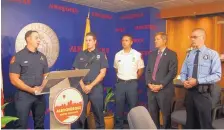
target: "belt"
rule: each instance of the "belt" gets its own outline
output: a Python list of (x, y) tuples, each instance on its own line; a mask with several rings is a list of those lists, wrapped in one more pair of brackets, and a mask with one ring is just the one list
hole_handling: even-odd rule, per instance
[(199, 84), (195, 86), (192, 88), (188, 90), (192, 91), (198, 91), (200, 93), (210, 93), (212, 90), (213, 84)]
[(137, 79), (133, 79), (127, 80), (119, 79), (118, 77), (117, 82), (126, 82), (124, 83), (130, 82), (137, 81)]

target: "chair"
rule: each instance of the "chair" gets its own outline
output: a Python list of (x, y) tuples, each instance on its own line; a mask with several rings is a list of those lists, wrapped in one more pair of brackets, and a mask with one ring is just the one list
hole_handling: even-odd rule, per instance
[(137, 107), (132, 108), (128, 114), (127, 118), (128, 120), (129, 128), (132, 129), (157, 129), (148, 111), (145, 107), (141, 106), (137, 106)]
[[(183, 104), (184, 104), (184, 100), (183, 98), (179, 99), (175, 98), (173, 100), (172, 111), (171, 116), (171, 120), (177, 123), (178, 124), (178, 128), (181, 129), (182, 129), (182, 125), (183, 127), (186, 123), (186, 110)], [(183, 106), (177, 110), (177, 104), (182, 104), (179, 106)]]
[(218, 129), (224, 129), (224, 117), (219, 119), (216, 119), (218, 113), (216, 112), (219, 110), (221, 110), (221, 113), (224, 114), (224, 103), (223, 105), (217, 106), (214, 110), (213, 119), (213, 123), (212, 124), (213, 128)]
[(89, 116), (91, 111), (91, 102), (89, 100), (87, 106), (86, 116)]
[[(213, 123), (212, 124), (213, 128), (218, 129), (224, 129), (224, 117), (217, 119), (218, 115), (222, 115), (220, 114), (224, 115), (224, 96), (223, 94), (222, 100), (222, 102), (223, 100), (222, 105), (220, 105), (214, 108), (213, 115)], [(222, 92), (224, 92), (224, 88), (222, 88)]]
[[(174, 97), (173, 101), (174, 99), (172, 107), (171, 120), (177, 123), (178, 123), (178, 128), (181, 129), (182, 129), (182, 127), (186, 125), (186, 119), (187, 115), (185, 107), (180, 108), (182, 109), (176, 110), (176, 104), (181, 103), (182, 103), (182, 106), (185, 106), (183, 105), (184, 103), (184, 98), (179, 99), (175, 98)], [(221, 93), (221, 88), (217, 85), (215, 85), (211, 93), (212, 101), (212, 115), (214, 114), (213, 110), (215, 110), (215, 108), (221, 104), (221, 99), (220, 101)]]

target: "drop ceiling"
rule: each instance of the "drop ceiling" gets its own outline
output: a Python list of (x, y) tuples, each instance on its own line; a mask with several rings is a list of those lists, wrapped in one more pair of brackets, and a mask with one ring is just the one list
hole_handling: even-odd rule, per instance
[(184, 6), (189, 5), (193, 5), (197, 4), (215, 2), (224, 1), (224, 0), (62, 0), (64, 1), (73, 3), (87, 6), (105, 10), (113, 12), (118, 12), (130, 10), (147, 7), (153, 7), (158, 9), (162, 9), (176, 7)]

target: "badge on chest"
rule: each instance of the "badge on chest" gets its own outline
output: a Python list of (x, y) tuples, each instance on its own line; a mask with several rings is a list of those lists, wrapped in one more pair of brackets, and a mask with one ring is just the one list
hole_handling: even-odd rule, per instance
[(210, 58), (208, 54), (205, 54), (203, 57), (204, 60), (208, 60)]
[(98, 61), (100, 59), (100, 55), (97, 55), (96, 59), (97, 58)]
[(80, 61), (83, 61), (85, 59), (83, 58), (81, 56)]

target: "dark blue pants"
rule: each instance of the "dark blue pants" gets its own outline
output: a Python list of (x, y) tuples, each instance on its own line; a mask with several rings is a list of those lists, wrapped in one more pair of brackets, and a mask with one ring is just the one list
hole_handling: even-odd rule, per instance
[(116, 83), (115, 88), (115, 95), (116, 109), (115, 124), (115, 128), (118, 129), (122, 129), (123, 127), (123, 122), (124, 118), (123, 114), (124, 112), (124, 108), (126, 101), (126, 99), (130, 109), (131, 109), (137, 105), (138, 99), (138, 85), (137, 80), (133, 80), (131, 81), (126, 81), (128, 82), (122, 81), (120, 81)]
[(89, 94), (85, 94), (82, 90), (80, 86), (77, 87), (77, 88), (81, 93), (83, 97), (84, 103), (84, 105), (82, 115), (81, 115), (79, 120), (75, 123), (77, 128), (77, 125), (79, 125), (78, 127), (80, 128), (84, 128), (85, 123), (86, 119), (87, 104), (89, 100), (91, 103), (91, 109), (95, 117), (95, 121), (96, 129), (104, 129), (105, 125), (104, 126), (104, 121), (103, 106), (104, 102), (103, 95), (103, 86), (100, 84), (93, 87), (93, 88)]
[(192, 91), (188, 90), (188, 91), (185, 98), (185, 103), (187, 115), (186, 128), (187, 129), (212, 129), (212, 119), (211, 115), (212, 107), (212, 103), (210, 93), (204, 93), (202, 94), (197, 91), (198, 90), (194, 90)]
[(17, 116), (19, 119), (17, 122), (16, 127), (19, 129), (27, 129), (28, 117), (31, 109), (32, 113), (34, 122), (34, 128), (37, 129), (44, 129), (44, 121), (46, 105), (45, 97), (43, 95), (39, 96), (36, 96), (23, 91), (18, 91), (15, 95), (15, 107), (17, 115)]

